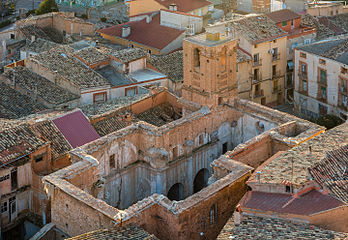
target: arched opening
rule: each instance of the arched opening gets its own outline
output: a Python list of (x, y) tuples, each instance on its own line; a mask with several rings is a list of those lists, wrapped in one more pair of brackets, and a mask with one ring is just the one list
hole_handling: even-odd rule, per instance
[(203, 189), (203, 188), (207, 186), (209, 175), (209, 170), (205, 168), (203, 168), (197, 173), (195, 177), (193, 186), (194, 190), (194, 193), (198, 192)]
[(167, 195), (168, 199), (173, 200), (174, 200), (178, 201), (183, 200), (183, 184), (179, 183), (177, 183), (173, 185), (169, 190)]

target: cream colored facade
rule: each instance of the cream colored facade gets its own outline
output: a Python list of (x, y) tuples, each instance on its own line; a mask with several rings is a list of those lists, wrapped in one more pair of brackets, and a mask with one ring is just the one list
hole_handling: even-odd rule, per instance
[(320, 2), (316, 4), (313, 3), (308, 5), (308, 7), (306, 11), (309, 14), (313, 16), (332, 16), (344, 13), (344, 7), (342, 3), (332, 2)]
[[(160, 4), (156, 1), (154, 0), (133, 0), (135, 1), (131, 1), (127, 2), (128, 7), (129, 11), (128, 12), (128, 16), (133, 16), (145, 13), (154, 11), (158, 11), (162, 9), (168, 9), (168, 8)], [(207, 6), (205, 6), (201, 8), (195, 9), (185, 13), (193, 14), (191, 15), (203, 16), (208, 14), (209, 10), (209, 6), (213, 6), (211, 5)]]

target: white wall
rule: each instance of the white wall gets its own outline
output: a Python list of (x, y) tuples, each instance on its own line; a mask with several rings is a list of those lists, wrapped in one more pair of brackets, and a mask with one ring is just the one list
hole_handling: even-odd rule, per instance
[(134, 71), (140, 70), (145, 68), (146, 62), (146, 58), (143, 58), (136, 60), (129, 63), (129, 73), (136, 72)]
[(162, 11), (160, 12), (161, 16), (160, 17), (161, 25), (183, 30), (188, 26), (191, 24), (194, 24), (195, 32), (196, 33), (201, 32), (203, 27), (203, 18), (201, 17), (192, 16), (188, 15), (175, 13), (175, 12)]

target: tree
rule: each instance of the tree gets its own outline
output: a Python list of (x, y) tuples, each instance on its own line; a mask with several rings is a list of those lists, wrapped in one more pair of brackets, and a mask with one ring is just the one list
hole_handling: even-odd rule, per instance
[(55, 0), (44, 0), (35, 11), (36, 15), (39, 15), (51, 12), (55, 12), (59, 11), (57, 4), (56, 4)]

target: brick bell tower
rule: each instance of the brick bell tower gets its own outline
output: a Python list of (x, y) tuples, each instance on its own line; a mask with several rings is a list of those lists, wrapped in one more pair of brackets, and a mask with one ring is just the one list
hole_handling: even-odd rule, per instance
[(236, 77), (237, 45), (237, 40), (233, 38), (229, 32), (222, 33), (218, 32), (209, 32), (186, 38), (183, 42), (184, 83), (182, 89), (182, 95), (185, 99), (205, 105), (209, 105), (209, 106), (221, 104), (224, 100), (238, 96), (238, 91)]

